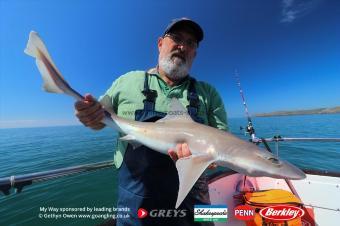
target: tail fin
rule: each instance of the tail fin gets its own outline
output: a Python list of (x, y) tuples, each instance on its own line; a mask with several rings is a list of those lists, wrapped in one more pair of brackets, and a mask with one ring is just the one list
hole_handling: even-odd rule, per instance
[(23, 51), (27, 54), (31, 56), (36, 58), (40, 56), (39, 55), (38, 49), (40, 49), (42, 51), (47, 52), (47, 50), (44, 44), (41, 40), (37, 32), (33, 31), (31, 31), (29, 35), (29, 39), (27, 43), (26, 49)]
[[(44, 82), (43, 87), (45, 91), (55, 93), (63, 93), (72, 96), (78, 100), (83, 100), (83, 98), (78, 92), (71, 88), (65, 80), (61, 75), (61, 74), (53, 62), (49, 54), (45, 45), (39, 36), (37, 32), (31, 30), (28, 42), (25, 50), (23, 51), (27, 54), (35, 58), (37, 66), (40, 72)], [(103, 120), (103, 123), (121, 132), (121, 130), (114, 120), (118, 118), (110, 108), (105, 108), (109, 112)], [(110, 117), (109, 115), (113, 115)]]
[(35, 58), (36, 60), (36, 64), (40, 72), (44, 82), (43, 85), (43, 89), (48, 92), (55, 93), (65, 93), (60, 84), (58, 86), (58, 80), (64, 80), (60, 72), (55, 65), (52, 60), (49, 54), (45, 45), (39, 36), (37, 32), (31, 31), (29, 35), (29, 39), (27, 43), (26, 49), (23, 51), (27, 54)]
[(29, 35), (29, 39), (27, 43), (27, 45), (24, 51), (26, 54), (31, 56), (35, 58), (41, 58), (41, 54), (43, 54), (56, 70), (61, 76), (61, 74), (59, 70), (58, 70), (51, 57), (44, 43), (41, 39), (38, 33), (34, 31), (31, 31)]
[[(33, 31), (31, 31), (29, 35), (29, 39), (27, 43), (26, 47), (24, 51), (26, 54), (31, 56), (35, 58), (41, 58), (41, 53), (51, 62), (53, 66), (57, 69), (44, 43), (37, 32)], [(60, 73), (58, 70), (57, 71)]]

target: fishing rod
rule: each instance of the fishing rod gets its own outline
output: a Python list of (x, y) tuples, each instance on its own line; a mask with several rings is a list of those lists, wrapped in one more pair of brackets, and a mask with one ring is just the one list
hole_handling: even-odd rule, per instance
[[(258, 144), (263, 143), (268, 151), (272, 152), (269, 147), (267, 143), (268, 142), (276, 142), (276, 155), (278, 155), (278, 143), (283, 141), (290, 142), (304, 142), (302, 141), (311, 142), (340, 142), (340, 138), (310, 138), (304, 137), (298, 138), (292, 137), (294, 138), (288, 137), (282, 137), (279, 135), (275, 136), (271, 138), (258, 138), (255, 133), (255, 129), (253, 125), (252, 119), (251, 119), (245, 99), (243, 90), (241, 86), (240, 77), (236, 69), (235, 71), (235, 76), (237, 85), (239, 88), (240, 93), (243, 103), (245, 111), (246, 116), (248, 121), (245, 132), (250, 135), (251, 139), (249, 140), (253, 143)], [(244, 128), (240, 127), (241, 131)]]
[[(251, 140), (254, 141), (258, 139), (255, 134), (255, 130), (253, 126), (253, 125), (248, 109), (245, 99), (242, 87), (241, 86), (240, 78), (238, 73), (236, 69), (235, 71), (235, 75), (237, 86), (239, 87), (240, 95), (242, 99), (245, 111), (245, 113), (247, 117), (248, 123), (246, 129), (246, 133), (247, 133), (251, 136)], [(242, 130), (242, 127), (241, 128)]]
[(256, 142), (262, 143), (264, 139), (267, 142), (277, 142), (288, 141), (286, 142), (295, 141), (304, 141), (325, 142), (340, 142), (340, 138), (293, 138), (277, 136), (273, 136), (275, 137), (269, 138), (260, 139)]
[(9, 195), (12, 188), (16, 189), (16, 193), (20, 193), (24, 186), (32, 185), (33, 183), (38, 182), (45, 181), (62, 177), (76, 174), (108, 168), (113, 166), (113, 161), (105, 161), (96, 163), (80, 165), (52, 170), (33, 173), (21, 175), (13, 176), (2, 178), (0, 178), (0, 189), (4, 195)]
[[(254, 127), (249, 113), (245, 99), (241, 85), (240, 78), (237, 72), (237, 70), (235, 70), (235, 76), (240, 92), (241, 97), (245, 108), (245, 112), (247, 117), (248, 123), (246, 129), (246, 133), (248, 133), (251, 137), (250, 142), (254, 143), (257, 145), (259, 145), (259, 143), (263, 143), (268, 151), (272, 153), (272, 151), (267, 143), (267, 139), (263, 138), (261, 139), (256, 136)], [(286, 179), (284, 179), (288, 187), (289, 187), (293, 194), (295, 194), (298, 198), (299, 196), (297, 192), (290, 180)], [(246, 176), (244, 176), (243, 183), (243, 188), (245, 188), (246, 184)], [(278, 158), (278, 146), (278, 142), (276, 142), (276, 155)], [(278, 139), (284, 139), (279, 136), (275, 137)]]

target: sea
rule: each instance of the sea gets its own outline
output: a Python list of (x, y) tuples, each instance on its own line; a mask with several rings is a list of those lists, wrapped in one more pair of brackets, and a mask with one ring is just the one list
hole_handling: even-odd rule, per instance
[[(17, 194), (13, 192), (7, 196), (0, 194), (0, 226), (30, 226), (55, 225), (94, 226), (104, 222), (116, 212), (117, 188), (117, 170), (113, 167), (105, 169), (74, 175), (37, 183), (25, 187), (21, 193)], [(115, 152), (117, 133), (109, 128), (98, 131), (94, 131), (82, 126), (64, 126), (60, 127), (22, 128), (0, 129), (0, 178), (62, 168), (66, 167), (111, 160)], [(267, 138), (279, 135), (283, 137), (321, 137), (340, 138), (340, 113), (330, 115), (308, 115), (298, 116), (262, 117), (254, 118), (253, 122), (257, 136)], [(278, 154), (281, 158), (287, 160), (303, 169), (313, 169), (340, 172), (340, 142), (280, 142)], [(231, 132), (243, 139), (248, 140), (249, 138), (240, 127), (245, 127), (247, 123), (246, 118), (230, 118), (228, 121)], [(276, 150), (276, 145), (271, 143), (271, 149)]]

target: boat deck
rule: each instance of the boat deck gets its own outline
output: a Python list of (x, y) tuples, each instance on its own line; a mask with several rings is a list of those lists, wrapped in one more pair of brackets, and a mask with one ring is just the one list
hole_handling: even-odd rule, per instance
[[(306, 179), (302, 180), (288, 181), (281, 179), (276, 179), (265, 177), (259, 177), (255, 178), (251, 177), (247, 177), (245, 185), (246, 189), (262, 190), (273, 189), (281, 189), (291, 191), (299, 196), (299, 197), (308, 209), (312, 211), (316, 224), (313, 225), (326, 226), (335, 226), (339, 225), (340, 215), (340, 175), (334, 175), (330, 176), (324, 175), (319, 175), (307, 174)], [(236, 203), (238, 202), (232, 197), (238, 192), (235, 192), (243, 188), (243, 183), (244, 175), (233, 172), (225, 172), (218, 174), (212, 175), (209, 184), (209, 190), (211, 202), (213, 204), (227, 204), (228, 208), (228, 219), (227, 223), (215, 223), (216, 226), (228, 225), (233, 226), (244, 226), (246, 222), (235, 219), (233, 211)], [(309, 223), (304, 219), (304, 226), (312, 226), (314, 223)]]

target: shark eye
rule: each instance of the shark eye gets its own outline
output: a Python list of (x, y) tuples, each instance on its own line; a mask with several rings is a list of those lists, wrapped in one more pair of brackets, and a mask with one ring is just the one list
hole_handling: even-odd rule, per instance
[(275, 164), (280, 164), (280, 162), (277, 158), (271, 157), (269, 158), (268, 159), (268, 160)]
[(265, 160), (266, 160), (271, 163), (276, 165), (280, 165), (282, 164), (280, 160), (271, 154), (265, 152), (261, 152), (263, 153), (258, 154), (259, 157)]

